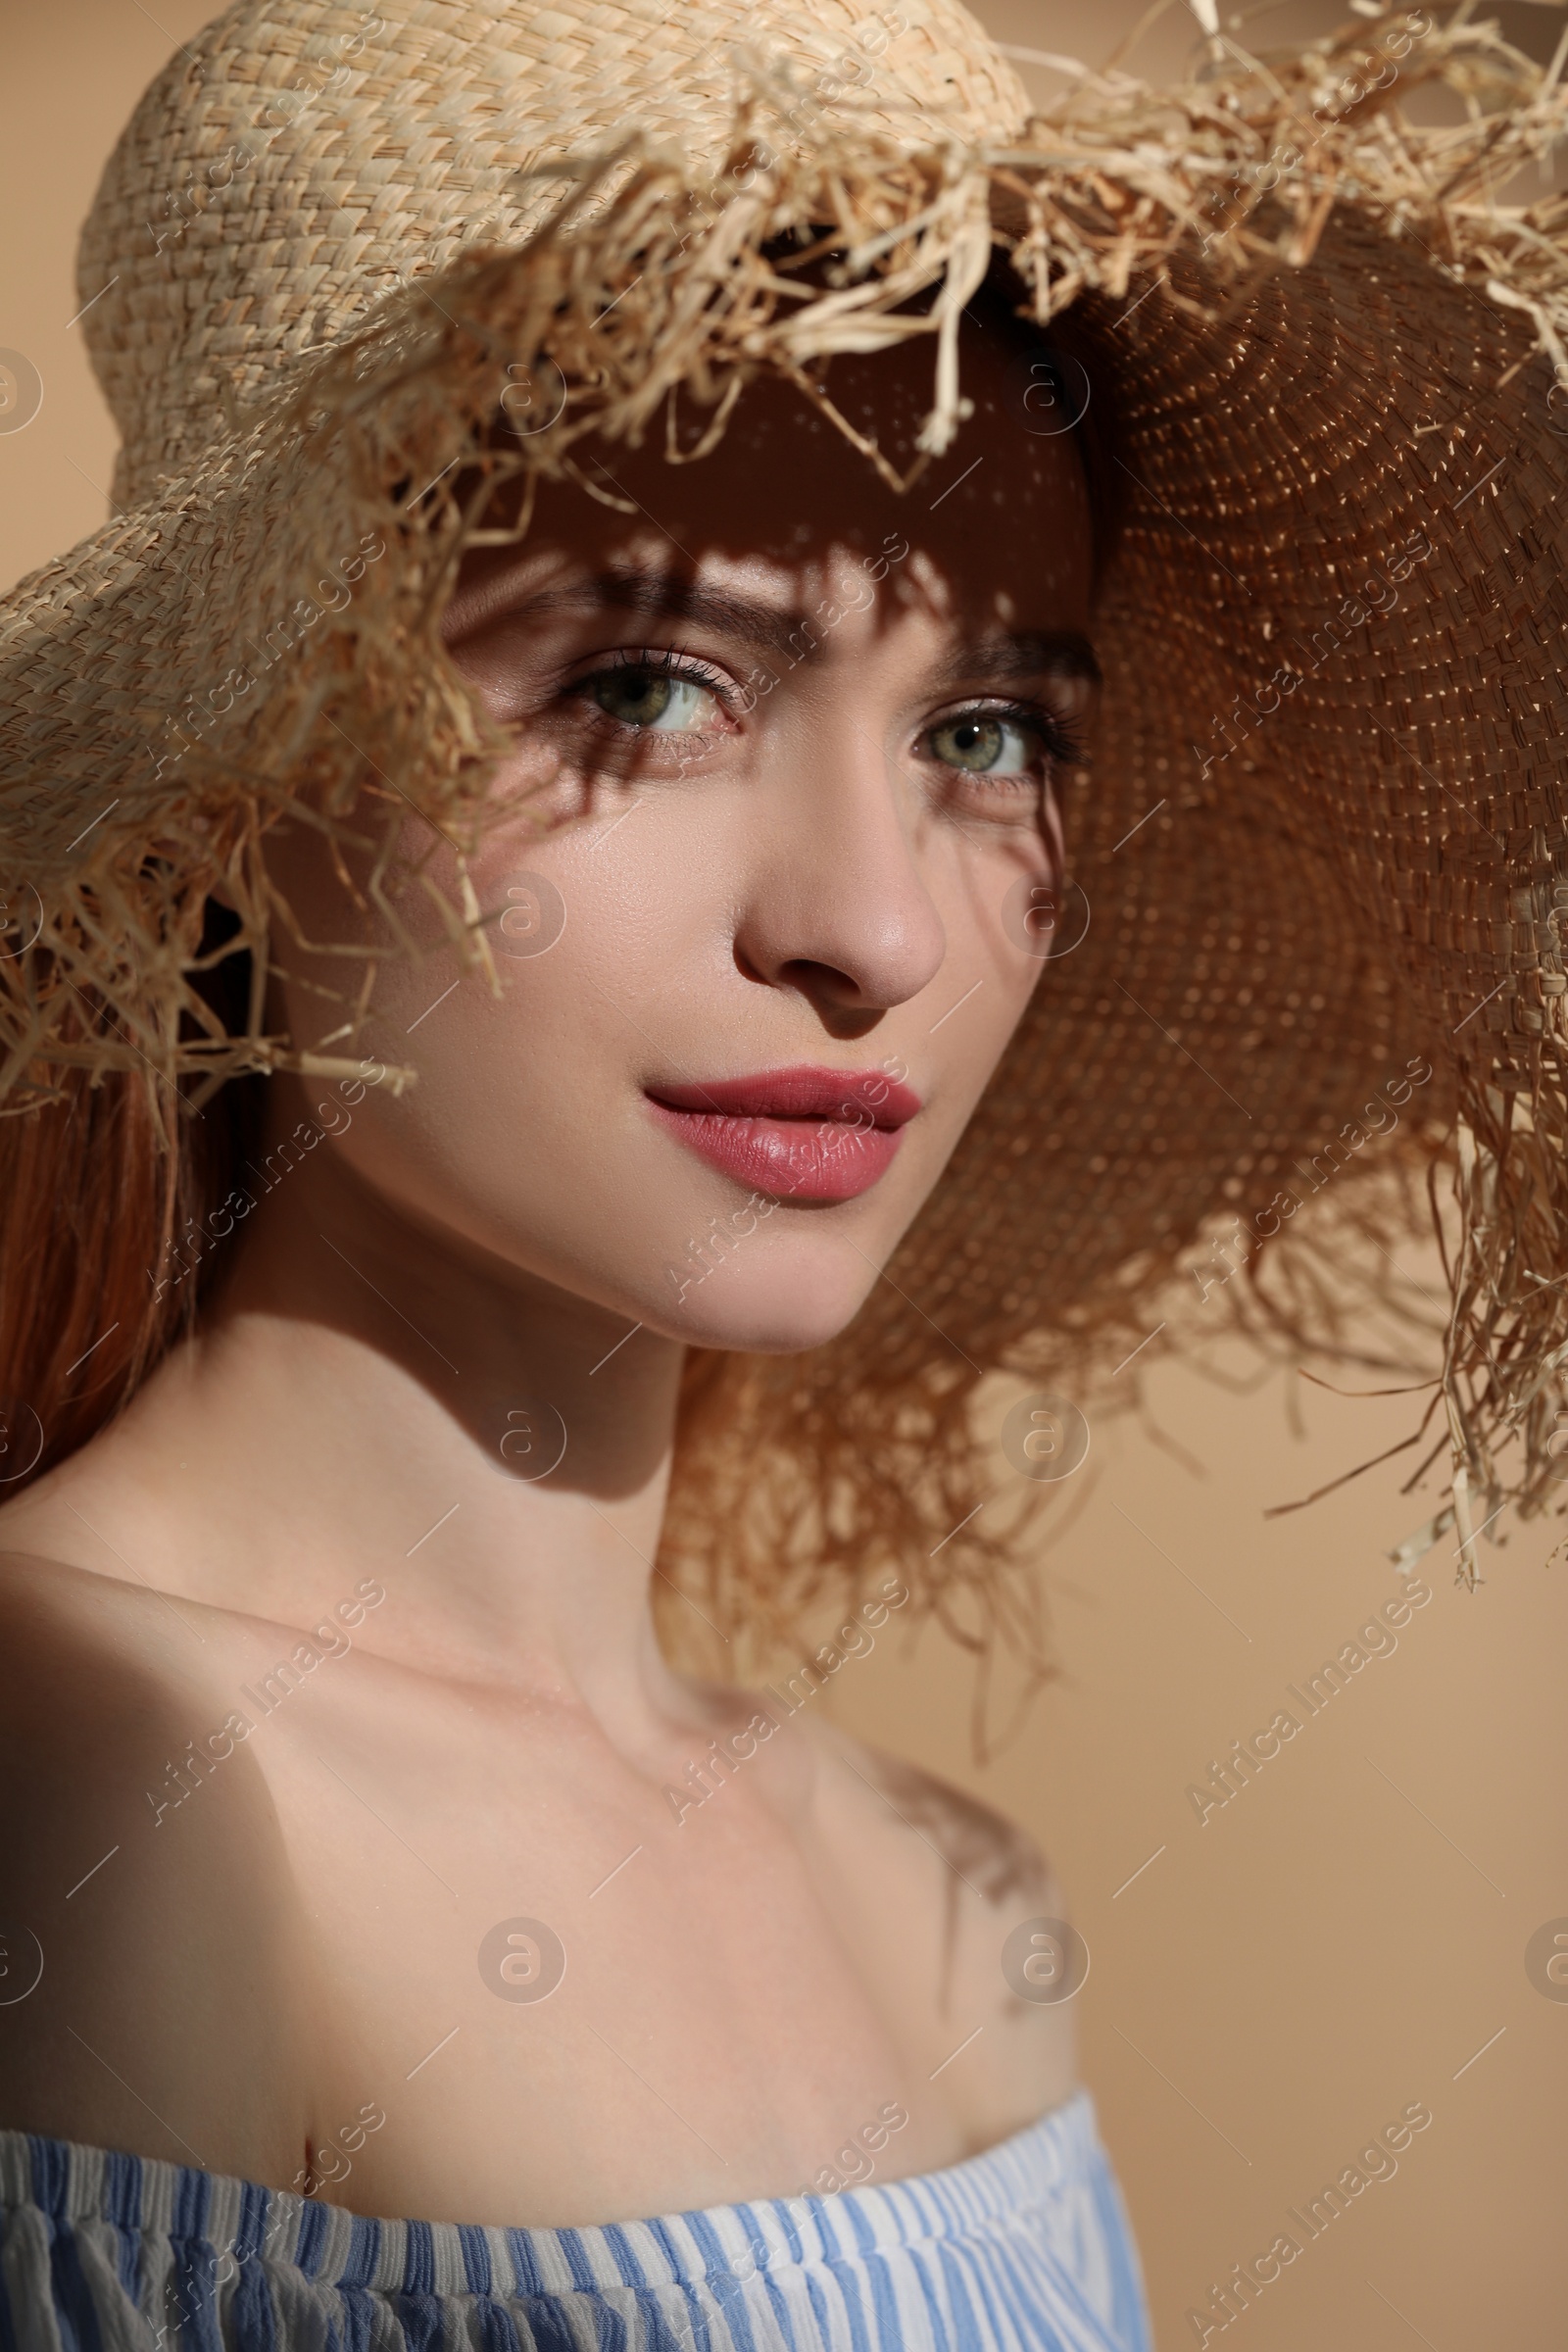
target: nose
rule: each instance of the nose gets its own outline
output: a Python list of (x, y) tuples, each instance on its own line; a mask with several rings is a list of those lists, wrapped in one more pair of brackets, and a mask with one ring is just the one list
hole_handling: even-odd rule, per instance
[(862, 1034), (882, 1012), (917, 995), (938, 973), (947, 950), (946, 930), (923, 876), (911, 829), (916, 819), (911, 795), (882, 744), (863, 730), (863, 725), (814, 726), (808, 742), (780, 746), (779, 766), (766, 797), (771, 816), (743, 901), (734, 942), (737, 964), (749, 976), (767, 985), (795, 990), (808, 1000), (832, 1034)]

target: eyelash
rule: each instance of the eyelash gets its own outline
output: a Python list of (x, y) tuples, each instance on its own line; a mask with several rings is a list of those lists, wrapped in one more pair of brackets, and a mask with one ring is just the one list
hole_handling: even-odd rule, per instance
[[(695, 686), (711, 694), (728, 715), (734, 716), (737, 699), (727, 675), (671, 647), (631, 652), (621, 648), (592, 670), (572, 678), (563, 690), (566, 699), (581, 699), (601, 679), (631, 673), (651, 675)], [(1088, 759), (1086, 749), (1072, 722), (1039, 704), (982, 698), (959, 706), (920, 730), (923, 741), (939, 726), (955, 724), (971, 715), (1010, 723), (1036, 736), (1052, 768), (1080, 765)], [(618, 729), (622, 724), (602, 711), (598, 716), (606, 726)], [(994, 791), (1010, 788), (1000, 778), (988, 788)], [(975, 780), (983, 781), (984, 771), (975, 771)], [(1024, 788), (1015, 780), (1010, 789)]]
[[(1037, 737), (1053, 768), (1079, 765), (1087, 760), (1087, 751), (1072, 721), (1039, 704), (1020, 702), (1000, 702), (982, 699), (955, 710), (933, 725), (951, 725), (972, 715), (1013, 724)], [(928, 734), (934, 730), (930, 726), (922, 732)], [(975, 771), (980, 780), (985, 771)]]
[[(724, 674), (674, 649), (664, 648), (634, 652), (620, 649), (591, 671), (572, 678), (564, 690), (567, 698), (576, 699), (603, 679), (633, 673), (657, 676), (674, 682), (694, 685), (712, 694), (726, 711), (733, 714), (735, 699), (730, 681)], [(612, 725), (618, 723), (602, 714)]]

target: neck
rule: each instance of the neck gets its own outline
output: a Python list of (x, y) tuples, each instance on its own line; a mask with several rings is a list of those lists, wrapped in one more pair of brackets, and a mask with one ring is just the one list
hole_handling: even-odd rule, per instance
[[(688, 1711), (655, 1639), (650, 1591), (668, 1479), (682, 1352), (680, 1344), (629, 1327), (623, 1315), (564, 1292), (369, 1191), (338, 1152), (320, 1149), (261, 1199), (227, 1244), (234, 1257), (197, 1336), (172, 1353), (107, 1436), (24, 1497), (16, 1519), (45, 1517), (54, 1549), (73, 1535), (69, 1557), (117, 1575), (123, 1560), (169, 1592), (288, 1625), (310, 1626), (369, 1576), (388, 1593), (356, 1638), (358, 1646), (455, 1680), (576, 1697), (634, 1743), (655, 1719)], [(19, 1524), (8, 1542), (52, 1548)]]

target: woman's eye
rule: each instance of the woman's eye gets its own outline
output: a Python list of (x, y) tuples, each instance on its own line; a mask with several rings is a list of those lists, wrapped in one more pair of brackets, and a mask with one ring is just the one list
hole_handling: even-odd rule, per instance
[(718, 705), (713, 692), (693, 680), (639, 667), (628, 666), (601, 673), (584, 681), (581, 690), (608, 715), (623, 725), (661, 734), (700, 732), (713, 725)]
[(1032, 772), (1039, 763), (1040, 744), (1035, 732), (1011, 718), (969, 712), (946, 721), (931, 730), (927, 739), (938, 760), (966, 772), (994, 775), (1021, 775)]

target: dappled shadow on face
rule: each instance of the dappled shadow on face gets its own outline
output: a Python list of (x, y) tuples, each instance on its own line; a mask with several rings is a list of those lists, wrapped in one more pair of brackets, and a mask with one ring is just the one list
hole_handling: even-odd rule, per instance
[[(717, 571), (767, 580), (774, 603), (807, 624), (848, 566), (876, 566), (893, 547), (909, 551), (880, 579), (875, 620), (884, 627), (912, 608), (955, 622), (1086, 628), (1094, 559), (1091, 499), (1078, 444), (1058, 401), (1042, 430), (1040, 341), (1004, 314), (959, 334), (960, 379), (972, 407), (953, 446), (902, 492), (885, 479), (867, 446), (902, 479), (919, 465), (918, 435), (931, 401), (935, 339), (924, 335), (875, 355), (843, 355), (815, 368), (810, 382), (843, 420), (842, 426), (802, 387), (770, 377), (747, 386), (717, 447), (694, 462), (669, 463), (661, 427), (638, 449), (586, 439), (571, 457), (576, 480), (542, 480), (524, 539), (511, 545), (472, 546), (464, 558), (447, 633), (460, 634), (519, 565), (574, 564), (596, 576), (625, 568), (661, 582), (667, 601), (693, 596), (705, 574)], [(481, 518), (486, 534), (514, 530), (525, 491), (520, 476), (505, 481)], [(674, 417), (676, 445), (694, 447), (709, 418), (701, 412)], [(793, 650), (786, 629), (778, 648), (787, 662)]]

